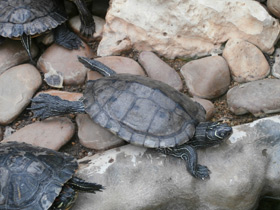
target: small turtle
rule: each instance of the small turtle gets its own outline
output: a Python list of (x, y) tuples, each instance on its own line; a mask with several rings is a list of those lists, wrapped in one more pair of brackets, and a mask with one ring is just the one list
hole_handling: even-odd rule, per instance
[[(63, 46), (68, 49), (78, 49), (82, 43), (78, 36), (68, 30), (64, 23), (66, 22), (67, 16), (64, 10), (63, 0), (0, 0), (0, 44), (5, 38), (18, 39), (20, 38), (32, 62), (31, 50), (30, 52), (31, 42), (31, 37), (38, 36), (43, 33), (54, 29), (54, 37), (56, 43)], [(95, 29), (95, 24), (93, 19), (83, 0), (69, 0), (75, 3), (79, 11), (81, 19), (81, 26), (80, 31), (86, 36), (91, 36)]]
[(74, 203), (77, 196), (77, 191), (82, 191), (92, 193), (94, 193), (103, 189), (101, 185), (93, 183), (89, 183), (73, 175), (79, 166), (75, 158), (69, 155), (51, 150), (46, 148), (36, 147), (26, 143), (10, 142), (0, 144), (0, 210), (69, 210)]
[(184, 159), (187, 163), (187, 169), (193, 177), (204, 179), (209, 177), (209, 171), (207, 167), (197, 164), (197, 156), (196, 149), (208, 147), (219, 144), (230, 136), (232, 132), (232, 128), (226, 124), (221, 124), (217, 122), (205, 122), (205, 110), (201, 105), (193, 101), (187, 96), (176, 90), (168, 85), (144, 76), (125, 74), (117, 74), (106, 66), (95, 60), (91, 60), (84, 57), (79, 57), (79, 61), (92, 70), (95, 70), (104, 75), (105, 77), (87, 82), (84, 94), (82, 101), (76, 101), (72, 102), (60, 99), (59, 97), (46, 94), (41, 94), (32, 100), (32, 104), (30, 109), (34, 111), (34, 116), (43, 119), (51, 116), (55, 116), (73, 112), (80, 113), (86, 112), (91, 118), (95, 122), (132, 144), (152, 148), (156, 148), (163, 153)]

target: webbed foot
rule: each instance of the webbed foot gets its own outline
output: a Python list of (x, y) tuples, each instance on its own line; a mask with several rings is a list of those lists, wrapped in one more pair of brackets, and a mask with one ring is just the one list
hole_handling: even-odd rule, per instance
[(196, 178), (198, 178), (203, 180), (208, 179), (210, 178), (209, 174), (211, 173), (209, 169), (205, 166), (198, 164), (197, 163), (196, 171), (195, 169), (194, 174), (191, 174)]

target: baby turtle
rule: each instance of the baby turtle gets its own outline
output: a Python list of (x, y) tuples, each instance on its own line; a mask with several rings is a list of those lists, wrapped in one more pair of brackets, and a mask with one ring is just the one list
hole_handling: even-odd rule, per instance
[(232, 132), (232, 128), (226, 124), (221, 124), (217, 122), (205, 122), (205, 110), (201, 105), (193, 101), (187, 96), (176, 90), (168, 85), (144, 76), (125, 74), (117, 74), (106, 66), (95, 60), (91, 60), (84, 57), (79, 57), (79, 61), (92, 70), (97, 71), (105, 76), (104, 78), (87, 82), (82, 102), (78, 101), (72, 102), (60, 99), (59, 97), (46, 94), (41, 94), (33, 99), (31, 107), (35, 117), (40, 117), (41, 119), (73, 112), (80, 113), (86, 112), (91, 118), (95, 122), (132, 144), (152, 148), (156, 148), (163, 153), (184, 159), (187, 164), (187, 168), (191, 175), (197, 178), (202, 179), (209, 178), (209, 171), (207, 167), (197, 164), (197, 156), (196, 149), (208, 147), (219, 144), (230, 136)]
[(101, 185), (93, 183), (89, 183), (77, 177), (73, 176), (78, 167), (78, 164), (75, 158), (69, 155), (51, 150), (46, 148), (36, 147), (25, 143), (10, 142), (6, 143), (0, 143), (0, 210), (69, 210), (74, 203), (77, 196), (77, 191), (82, 191), (92, 193), (94, 193), (103, 189)]
[[(4, 38), (21, 39), (22, 42), (32, 62), (32, 58), (30, 50), (31, 44), (31, 38), (51, 30), (55, 28), (54, 33), (55, 42), (63, 46), (68, 49), (78, 49), (82, 43), (79, 37), (72, 32), (70, 32), (64, 24), (67, 20), (67, 16), (64, 9), (63, 0), (0, 0), (0, 36), (1, 40), (0, 43), (3, 42)], [(80, 14), (81, 20), (81, 26), (80, 31), (86, 36), (91, 36), (95, 29), (95, 25), (92, 16), (86, 6), (84, 0), (69, 0), (74, 2), (76, 5)]]

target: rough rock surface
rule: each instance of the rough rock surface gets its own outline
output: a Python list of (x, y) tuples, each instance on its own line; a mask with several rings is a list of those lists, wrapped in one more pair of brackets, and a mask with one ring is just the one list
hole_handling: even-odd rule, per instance
[(11, 68), (6, 71), (0, 75), (0, 124), (4, 125), (9, 123), (13, 121), (24, 109), (30, 102), (30, 100), (36, 91), (40, 86), (42, 82), (41, 76), (39, 72), (33, 65), (27, 64), (23, 64)]
[(236, 115), (241, 115), (249, 112), (256, 116), (263, 116), (264, 114), (280, 112), (280, 79), (266, 79), (264, 80), (260, 80), (247, 83), (234, 87), (228, 91), (227, 96), (227, 101), (229, 109)]
[[(0, 45), (0, 74), (7, 70), (8, 69), (19, 64), (29, 61), (29, 57), (21, 42), (19, 41), (12, 40), (8, 39), (6, 39), (4, 43)], [(31, 51), (32, 56), (34, 57), (37, 55), (38, 51), (36, 45), (32, 44)]]
[[(145, 75), (145, 73), (141, 66), (134, 60), (126, 57), (118, 56), (106, 56), (108, 57), (104, 57), (96, 58), (96, 60), (97, 60), (110, 68), (118, 73), (125, 73), (139, 75)], [(102, 75), (94, 71), (89, 71), (87, 77), (88, 80), (94, 80), (102, 77)]]
[(75, 127), (71, 120), (65, 117), (57, 117), (53, 118), (50, 118), (43, 121), (33, 123), (26, 126), (11, 135), (3, 140), (3, 142), (12, 141), (25, 142), (37, 146), (45, 147), (51, 149), (55, 150), (59, 150), (62, 146), (68, 142), (74, 134), (75, 130)]
[(111, 5), (106, 16), (106, 23), (104, 27), (103, 37), (97, 52), (99, 56), (115, 55), (125, 50), (134, 48), (140, 51), (152, 51), (167, 58), (182, 57), (208, 54), (220, 50), (221, 44), (232, 38), (238, 38), (249, 41), (257, 46), (263, 51), (271, 53), (279, 33), (279, 25), (278, 21), (268, 14), (265, 8), (255, 1), (251, 0), (226, 0), (222, 1), (218, 0), (207, 0), (194, 1), (184, 0), (180, 1), (174, 0), (144, 0), (140, 1), (136, 0), (112, 0)]
[(249, 42), (238, 39), (230, 39), (226, 44), (225, 48), (223, 52), (223, 56), (226, 60), (230, 68), (232, 77), (236, 81), (241, 83), (243, 82), (247, 82), (265, 78), (270, 72), (270, 67), (266, 59), (261, 51), (255, 46)]
[(189, 91), (192, 95), (208, 99), (212, 99), (222, 95), (228, 90), (230, 83), (230, 74), (228, 66), (224, 58), (220, 56), (212, 56), (203, 58), (191, 61), (187, 63), (182, 67), (180, 71), (184, 78)]
[(78, 136), (81, 144), (86, 147), (89, 148), (97, 150), (106, 150), (115, 147), (123, 145), (125, 141), (121, 139), (104, 128), (93, 122), (87, 114), (81, 114), (77, 115), (76, 120), (78, 127)]
[(280, 143), (279, 139), (280, 131), (280, 116), (274, 116), (274, 117), (262, 119), (248, 124), (234, 127), (233, 134), (228, 141), (225, 142), (218, 147), (209, 148), (198, 152), (200, 163), (208, 166), (212, 172), (210, 176), (210, 180), (203, 181), (194, 179), (186, 171), (184, 162), (176, 158), (166, 156), (150, 149), (128, 145), (86, 158), (81, 160), (78, 175), (88, 181), (98, 182), (107, 187), (102, 193), (94, 194), (80, 194), (72, 210), (178, 210), (251, 210), (256, 206), (260, 195), (268, 193), (276, 196), (280, 189), (279, 167)]
[(90, 48), (83, 42), (84, 48), (82, 47), (78, 50), (68, 50), (63, 47), (56, 44), (51, 45), (40, 57), (37, 63), (37, 67), (44, 73), (48, 73), (50, 72), (55, 75), (56, 74), (63, 76), (63, 85), (76, 85), (83, 84), (85, 80), (87, 71), (88, 71), (78, 60), (77, 56), (92, 57), (92, 53)]
[(138, 59), (138, 62), (143, 66), (149, 77), (153, 78), (153, 79), (161, 81), (173, 87), (178, 90), (181, 90), (183, 87), (183, 85), (179, 75), (178, 76), (177, 72), (155, 54), (153, 52), (149, 52), (145, 51), (146, 52), (141, 52)]

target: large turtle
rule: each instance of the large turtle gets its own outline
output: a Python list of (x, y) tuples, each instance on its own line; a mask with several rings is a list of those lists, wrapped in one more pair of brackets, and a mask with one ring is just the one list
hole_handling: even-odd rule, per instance
[(44, 119), (48, 117), (74, 112), (79, 113), (85, 112), (90, 116), (93, 121), (106, 128), (128, 142), (135, 145), (151, 148), (157, 148), (163, 153), (184, 159), (187, 163), (187, 168), (191, 175), (200, 179), (204, 179), (209, 177), (209, 171), (207, 167), (197, 164), (197, 156), (196, 149), (208, 147), (219, 144), (230, 136), (232, 132), (232, 128), (226, 124), (221, 124), (217, 122), (205, 122), (205, 110), (201, 105), (193, 101), (187, 96), (181, 93), (168, 85), (158, 81), (142, 76), (126, 74), (117, 74), (106, 66), (95, 60), (91, 60), (84, 57), (79, 57), (79, 60), (87, 67), (106, 76), (100, 79), (87, 82), (82, 102), (78, 101), (72, 102), (60, 99), (59, 97), (46, 94), (41, 94), (33, 99), (31, 107), (35, 116)]
[[(0, 43), (3, 42), (4, 38), (21, 39), (22, 42), (32, 62), (32, 58), (30, 50), (31, 42), (31, 37), (37, 36), (45, 32), (55, 29), (54, 32), (55, 42), (63, 46), (68, 49), (78, 49), (82, 43), (78, 36), (72, 32), (70, 32), (64, 24), (67, 19), (67, 16), (64, 10), (63, 0), (0, 0)], [(80, 14), (81, 20), (81, 26), (80, 31), (86, 36), (91, 36), (95, 29), (95, 24), (92, 16), (86, 6), (84, 0), (68, 0), (74, 2), (76, 5)]]
[(44, 148), (33, 146), (25, 143), (11, 142), (6, 143), (0, 143), (0, 210), (7, 210), (69, 210), (74, 203), (77, 196), (77, 191), (82, 191), (94, 193), (103, 189), (101, 185), (93, 183), (89, 183), (79, 178), (73, 176), (78, 166), (76, 159), (69, 155)]

